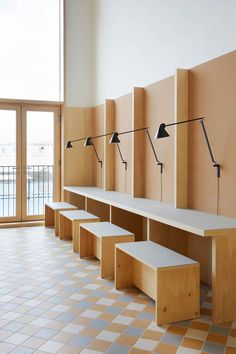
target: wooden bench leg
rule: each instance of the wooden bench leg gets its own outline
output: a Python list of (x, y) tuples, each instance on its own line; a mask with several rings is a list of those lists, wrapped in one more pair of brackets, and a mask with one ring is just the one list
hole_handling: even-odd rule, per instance
[(55, 230), (55, 236), (59, 236), (59, 212), (60, 212), (59, 210), (55, 210), (54, 214)]
[(73, 252), (78, 253), (79, 251), (79, 247), (80, 229), (80, 224), (85, 223), (98, 222), (101, 220), (99, 219), (95, 219), (97, 220), (91, 219), (88, 219), (84, 220), (73, 220), (72, 225), (72, 235), (73, 243), (72, 248), (73, 246)]
[(200, 316), (200, 303), (199, 299), (200, 289), (200, 283), (199, 264), (194, 265), (177, 267), (174, 268), (160, 269), (157, 272), (157, 297), (158, 301), (156, 303), (156, 320), (158, 324), (187, 320), (196, 318)]
[(101, 239), (101, 255), (100, 272), (101, 278), (109, 278), (113, 279), (114, 277), (114, 272), (115, 252), (115, 243), (117, 242), (109, 238), (104, 237), (102, 238)]
[(45, 207), (45, 227), (53, 227), (54, 225), (54, 210), (48, 206), (46, 204)]
[(72, 240), (73, 246), (72, 244), (73, 250), (73, 252), (78, 253), (79, 251), (79, 243), (80, 227), (80, 221), (75, 220), (73, 221), (72, 222), (72, 238), (73, 242)]
[(117, 289), (128, 288), (132, 287), (132, 257), (131, 257), (124, 252), (116, 248), (115, 253), (115, 286)]
[(80, 257), (81, 258), (85, 257), (89, 257), (93, 256), (93, 237), (90, 232), (80, 227), (79, 243)]
[(72, 225), (71, 220), (70, 220), (64, 216), (60, 214), (59, 215), (59, 235), (61, 240), (71, 240), (72, 238)]
[(131, 242), (135, 240), (135, 238), (130, 236), (129, 237), (125, 236), (115, 236), (113, 237), (102, 237), (101, 240), (101, 255), (100, 260), (101, 258), (101, 265), (100, 263), (101, 269), (101, 278), (107, 278), (114, 279), (115, 256), (115, 244), (118, 243)]

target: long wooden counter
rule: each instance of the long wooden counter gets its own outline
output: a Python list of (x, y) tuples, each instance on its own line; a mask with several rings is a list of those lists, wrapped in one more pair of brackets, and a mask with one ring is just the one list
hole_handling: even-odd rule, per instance
[(206, 282), (212, 286), (212, 318), (213, 322), (217, 323), (236, 320), (236, 245), (236, 219), (234, 219), (188, 209), (176, 209), (172, 206), (167, 204), (152, 200), (143, 198), (132, 198), (130, 195), (113, 191), (104, 191), (103, 189), (95, 187), (87, 187), (65, 186), (64, 191), (65, 200), (100, 217), (101, 221), (109, 221), (134, 233), (137, 241), (148, 240), (153, 241), (200, 262), (201, 280)]
[(114, 206), (162, 223), (171, 226), (202, 236), (232, 235), (236, 235), (236, 219), (229, 218), (208, 213), (187, 209), (177, 209), (170, 205), (153, 200), (144, 198), (133, 198), (128, 194), (112, 191), (104, 191), (103, 189), (95, 187), (87, 187), (65, 186), (64, 190), (89, 198), (96, 200), (109, 205)]

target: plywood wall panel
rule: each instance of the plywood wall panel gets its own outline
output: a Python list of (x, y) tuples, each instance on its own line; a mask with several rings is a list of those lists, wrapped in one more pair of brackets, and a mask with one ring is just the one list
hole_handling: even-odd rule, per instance
[[(98, 155), (99, 159), (103, 161), (102, 168), (101, 167), (100, 163), (98, 163), (97, 159), (95, 154), (93, 152), (93, 185), (98, 187), (103, 188), (103, 184), (104, 162), (104, 138), (94, 139), (94, 144), (96, 148)], [(104, 105), (100, 105), (93, 108), (93, 126), (92, 135), (95, 136), (104, 134)]]
[[(92, 153), (91, 149), (87, 149), (83, 146), (83, 142), (77, 142), (73, 144), (73, 148), (64, 150), (64, 167), (63, 165), (64, 183), (66, 185), (92, 185), (93, 181), (93, 172)], [(92, 130), (93, 110), (92, 108), (86, 108), (66, 107), (64, 117), (64, 146), (68, 140), (73, 140), (82, 137), (90, 135)]]
[[(155, 140), (154, 137), (158, 127), (162, 122), (167, 123), (174, 122), (174, 109), (175, 105), (174, 98), (174, 88), (175, 84), (173, 75), (171, 77), (146, 87), (144, 91), (144, 125), (150, 128), (150, 132), (159, 160), (163, 162), (163, 201), (169, 203), (174, 203), (174, 128), (170, 126), (170, 138)], [(144, 163), (144, 197), (154, 199), (161, 200), (161, 187), (160, 189), (161, 181), (160, 170), (155, 161), (148, 139), (146, 137), (144, 145), (145, 152)]]
[[(104, 138), (104, 174), (104, 189), (107, 190), (114, 190), (114, 160), (115, 146), (109, 143), (111, 136), (109, 135)], [(114, 131), (114, 100), (108, 99), (106, 101), (105, 99), (104, 110), (104, 134), (108, 134)]]
[[(126, 134), (119, 137), (121, 143), (119, 144), (124, 160), (127, 161), (127, 169), (125, 172), (125, 165), (121, 163), (120, 157), (118, 153), (117, 149), (115, 149), (114, 158), (115, 161), (114, 166), (114, 188), (116, 191), (123, 192), (131, 194), (132, 192), (132, 139), (131, 134)], [(115, 120), (114, 125), (115, 131), (121, 132), (133, 129), (132, 128), (132, 94), (128, 94), (119, 98), (114, 101), (115, 115)]]
[[(236, 101), (235, 97), (236, 89), (236, 51), (230, 53), (203, 64), (194, 68), (189, 71), (189, 119), (197, 117), (206, 116), (205, 124), (216, 160), (222, 165), (221, 175), (219, 189), (219, 214), (231, 217), (236, 217), (236, 190), (235, 186), (236, 176)], [(188, 162), (189, 168), (189, 187), (188, 189), (189, 199), (188, 203), (190, 208), (209, 212), (216, 213), (216, 205), (217, 181), (215, 168), (212, 167), (210, 158), (202, 133), (199, 123), (192, 123), (189, 127), (189, 158)]]

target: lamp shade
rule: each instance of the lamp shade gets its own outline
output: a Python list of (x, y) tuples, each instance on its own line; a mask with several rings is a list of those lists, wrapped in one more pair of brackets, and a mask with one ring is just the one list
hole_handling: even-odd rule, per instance
[(71, 141), (67, 141), (67, 142), (65, 146), (66, 149), (71, 148), (73, 148)]
[(93, 141), (91, 137), (90, 137), (86, 138), (86, 139), (84, 143), (84, 146), (92, 146), (93, 145)]
[(116, 133), (113, 133), (109, 142), (110, 144), (119, 143), (120, 143), (120, 141), (118, 137), (119, 133), (118, 135), (118, 132), (114, 132)]
[(156, 139), (167, 137), (169, 136), (169, 135), (165, 128), (166, 127), (165, 123), (164, 123), (160, 124), (160, 125), (155, 136)]

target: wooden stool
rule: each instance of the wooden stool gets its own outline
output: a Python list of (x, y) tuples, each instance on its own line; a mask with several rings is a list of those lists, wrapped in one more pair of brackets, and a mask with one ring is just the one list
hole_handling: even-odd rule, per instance
[(73, 210), (69, 211), (62, 211), (60, 212), (59, 221), (59, 233), (60, 239), (65, 240), (72, 239), (73, 243), (73, 249), (74, 253), (79, 251), (79, 246), (80, 224), (83, 223), (87, 223), (100, 222), (100, 218), (83, 210)]
[(116, 288), (128, 288), (134, 285), (156, 301), (156, 320), (157, 324), (167, 323), (192, 319), (200, 316), (200, 284), (199, 263), (151, 241), (119, 244), (116, 245), (115, 260), (115, 284)]
[(71, 204), (64, 202), (52, 202), (48, 203), (45, 203), (45, 226), (48, 227), (54, 227), (55, 225), (55, 235), (58, 236), (59, 232), (59, 212), (65, 210), (75, 210), (79, 209), (75, 206)]
[(101, 222), (99, 223), (92, 223), (84, 224), (80, 225), (79, 250), (80, 248), (80, 258), (93, 256), (97, 257), (100, 261), (100, 273), (102, 278), (114, 278), (114, 265), (115, 243), (131, 242), (135, 242), (135, 238), (134, 234), (109, 222)]

